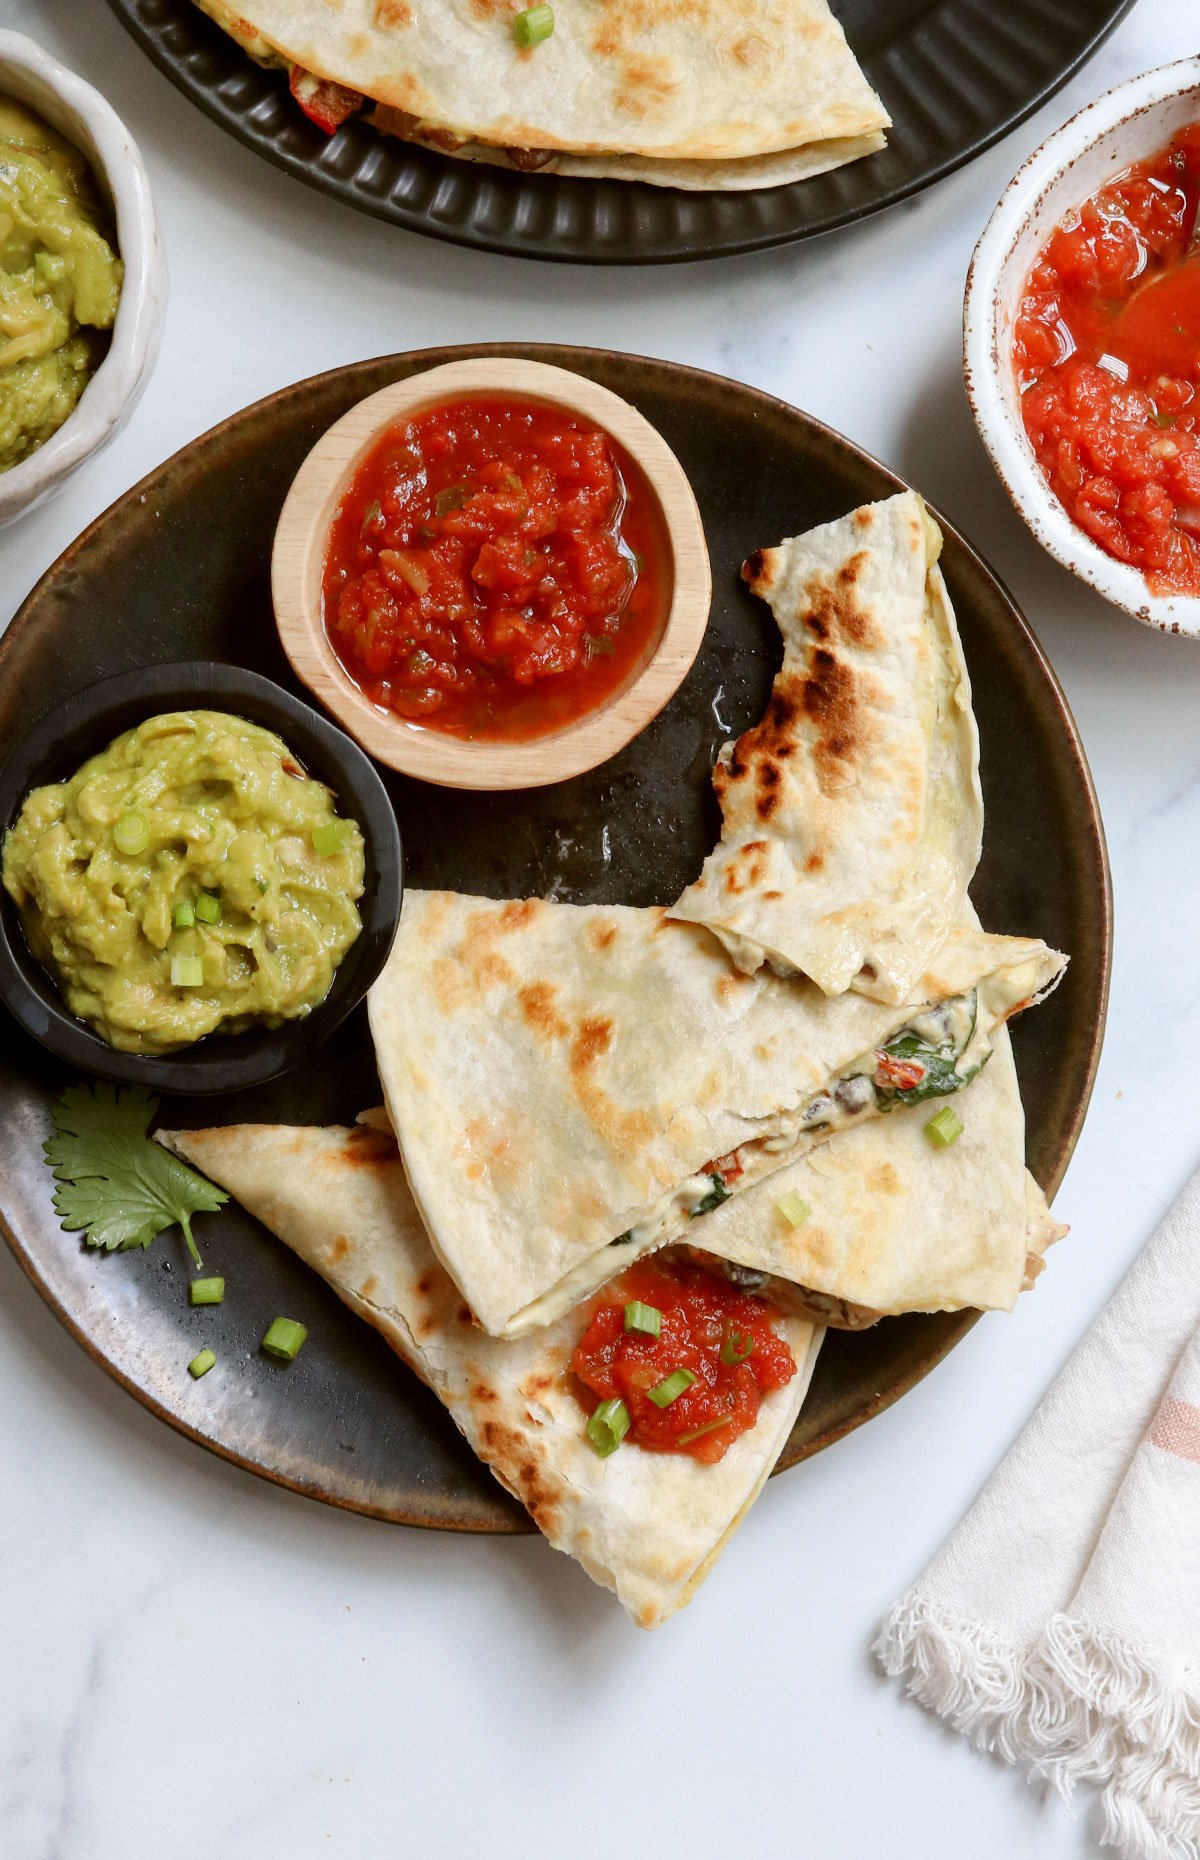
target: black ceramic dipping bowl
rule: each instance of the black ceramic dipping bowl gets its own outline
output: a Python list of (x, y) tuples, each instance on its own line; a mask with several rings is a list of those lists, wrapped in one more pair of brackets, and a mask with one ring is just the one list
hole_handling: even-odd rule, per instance
[(187, 709), (221, 709), (275, 731), (310, 773), (334, 791), (341, 813), (357, 820), (365, 840), (366, 889), (358, 905), (364, 929), (337, 969), (328, 997), (308, 1014), (270, 1029), (211, 1035), (173, 1054), (149, 1056), (119, 1052), (67, 1009), (52, 978), (28, 948), (18, 912), (7, 892), (0, 888), (0, 997), (23, 1027), (56, 1056), (87, 1073), (168, 1093), (209, 1094), (262, 1085), (304, 1060), (356, 1007), (382, 968), (393, 941), (402, 895), (402, 851), (396, 816), (377, 772), (358, 746), (338, 728), (263, 676), (228, 665), (198, 664), (152, 666), (105, 680), (50, 711), (16, 746), (0, 770), (0, 838), (13, 825), (31, 788), (67, 779), (122, 732), (155, 715)]

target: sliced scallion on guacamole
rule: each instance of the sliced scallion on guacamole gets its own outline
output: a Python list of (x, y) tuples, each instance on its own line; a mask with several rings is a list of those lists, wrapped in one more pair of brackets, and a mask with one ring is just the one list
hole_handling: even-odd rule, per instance
[(154, 1054), (187, 1045), (214, 1031), (237, 1032), (302, 1016), (325, 999), (339, 964), (362, 930), (357, 904), (364, 887), (364, 842), (356, 822), (338, 817), (331, 791), (304, 772), (279, 736), (225, 712), (195, 711), (156, 716), (118, 738), (67, 781), (33, 790), (4, 841), (1, 876), (20, 912), (30, 947), (56, 980), (68, 1007), (118, 1050)]

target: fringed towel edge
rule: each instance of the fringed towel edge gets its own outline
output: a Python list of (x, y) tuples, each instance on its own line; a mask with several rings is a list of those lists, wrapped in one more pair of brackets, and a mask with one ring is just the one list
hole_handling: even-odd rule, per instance
[(1200, 1671), (1147, 1657), (1117, 1637), (1063, 1613), (1052, 1617), (1037, 1642), (1023, 1647), (982, 1621), (954, 1615), (914, 1590), (895, 1604), (872, 1649), (888, 1676), (905, 1680), (907, 1693), (981, 1748), (1023, 1768), (1030, 1781), (1046, 1781), (1065, 1797), (1085, 1781), (1103, 1789), (1104, 1842), (1131, 1860), (1200, 1860)]

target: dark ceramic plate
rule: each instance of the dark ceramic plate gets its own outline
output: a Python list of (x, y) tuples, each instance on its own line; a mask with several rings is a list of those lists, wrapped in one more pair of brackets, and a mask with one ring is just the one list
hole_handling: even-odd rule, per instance
[(850, 0), (832, 0), (851, 45), (894, 120), (886, 151), (809, 182), (749, 193), (694, 193), (610, 180), (586, 181), (471, 164), (410, 147), (352, 119), (331, 140), (310, 124), (290, 97), (284, 72), (261, 69), (190, 0), (109, 0), (116, 13), (161, 69), (214, 120), (288, 173), (379, 218), (453, 242), (523, 256), (606, 263), (682, 260), (761, 249), (844, 225), (918, 191), (976, 156), (1053, 94), (1127, 13), (1134, 0)]
[[(629, 399), (662, 431), (690, 475), (706, 526), (715, 584), (712, 622), (691, 673), (664, 713), (613, 762), (570, 783), (520, 794), (471, 794), (384, 775), (401, 821), (408, 882), (506, 896), (541, 893), (583, 902), (666, 903), (694, 877), (717, 831), (709, 769), (720, 741), (760, 717), (780, 655), (773, 621), (742, 587), (736, 570), (750, 550), (899, 489), (892, 474), (824, 426), (760, 392), (683, 367), (598, 351), (534, 347), (436, 350), (376, 360), (300, 383), (246, 410), (188, 447), (115, 504), (55, 564), (28, 598), (0, 646), (0, 747), (67, 694), (113, 671), (188, 656), (244, 665), (296, 690), (272, 624), (268, 567), (273, 526), (291, 479), (316, 437), (356, 401), (396, 378), (472, 354), (518, 354), (576, 369)], [(192, 1311), (185, 1303), (183, 1250), (169, 1235), (147, 1253), (98, 1258), (58, 1228), (40, 1152), (51, 1103), (70, 1075), (9, 1025), (0, 1040), (0, 1216), (24, 1268), (80, 1343), (149, 1407), (224, 1456), (313, 1496), (397, 1521), (485, 1531), (531, 1528), (462, 1442), (440, 1406), (314, 1275), (234, 1205), (197, 1223), (206, 1270), (227, 1275), (231, 1294), (220, 1308)], [(1018, 1021), (1013, 1037), (1029, 1121), (1029, 1164), (1050, 1194), (1057, 1188), (1082, 1123), (1101, 1043), (1110, 961), (1110, 892), (1102, 831), (1085, 759), (1058, 684), (1012, 601), (965, 542), (948, 530), (943, 564), (960, 621), (982, 739), (988, 835), (973, 895), (989, 927), (1041, 935), (1073, 956), (1065, 982), (1047, 1004)], [(973, 1314), (893, 1319), (860, 1336), (831, 1334), (782, 1464), (791, 1465), (867, 1419), (912, 1386), (967, 1332)], [(321, 1049), (320, 1064), (250, 1093), (170, 1104), (173, 1122), (343, 1122), (379, 1098), (365, 1013), (360, 1007)], [(311, 1338), (295, 1365), (282, 1369), (256, 1352), (257, 1339), (277, 1312), (307, 1323)], [(222, 1371), (192, 1385), (184, 1366), (207, 1343), (219, 1353)]]

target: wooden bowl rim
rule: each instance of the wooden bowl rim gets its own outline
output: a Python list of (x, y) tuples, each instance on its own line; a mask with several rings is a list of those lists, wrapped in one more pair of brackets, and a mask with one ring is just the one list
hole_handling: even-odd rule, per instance
[[(438, 785), (481, 791), (544, 786), (584, 773), (617, 754), (664, 708), (690, 670), (707, 628), (712, 594), (711, 572), (703, 524), (691, 484), (675, 454), (655, 427), (627, 401), (589, 378), (546, 363), (501, 356), (444, 364), (388, 385), (356, 404), (319, 438), (292, 482), (276, 525), (270, 576), (276, 623), (285, 653), (300, 680), (372, 756), (389, 767)], [(663, 631), (651, 655), (629, 681), (592, 712), (559, 730), (524, 742), (470, 741), (421, 727), (382, 711), (362, 693), (338, 659), (326, 634), (321, 607), (321, 581), (326, 539), (341, 495), (365, 454), (387, 428), (424, 407), (467, 392), (513, 394), (580, 414), (612, 436), (638, 463), (658, 504), (670, 548), (670, 593)]]

